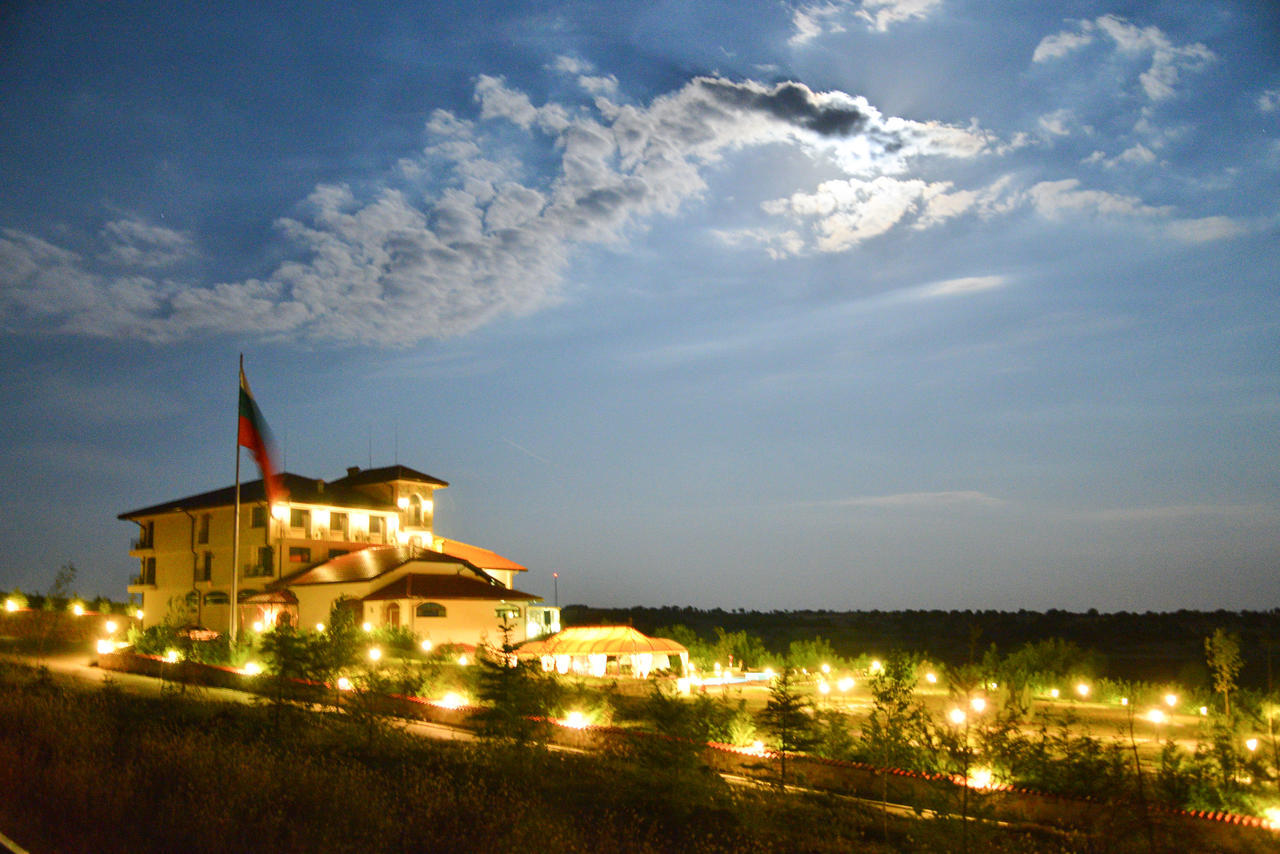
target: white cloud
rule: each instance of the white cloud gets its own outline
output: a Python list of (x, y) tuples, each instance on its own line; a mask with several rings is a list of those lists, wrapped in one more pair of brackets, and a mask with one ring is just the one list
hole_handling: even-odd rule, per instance
[(1172, 208), (1149, 206), (1136, 197), (1126, 196), (1099, 190), (1081, 189), (1079, 180), (1074, 178), (1055, 181), (1041, 182), (1034, 185), (1025, 193), (1025, 198), (1040, 214), (1052, 218), (1057, 218), (1067, 214), (1089, 213), (1106, 216), (1141, 217), (1163, 216), (1172, 213)]
[(1001, 288), (1008, 284), (1008, 278), (998, 275), (966, 277), (945, 280), (928, 285), (920, 289), (919, 295), (925, 298), (944, 297), (971, 294)]
[(1074, 120), (1073, 112), (1068, 109), (1060, 109), (1042, 116), (1038, 119), (1038, 125), (1042, 131), (1051, 136), (1068, 136), (1071, 132), (1070, 127)]
[(552, 70), (576, 77), (576, 82), (585, 90), (594, 95), (613, 95), (617, 93), (619, 84), (615, 75), (602, 75), (592, 74), (595, 70), (591, 63), (570, 56), (559, 56), (551, 66)]
[(1270, 89), (1263, 92), (1257, 97), (1257, 103), (1259, 110), (1265, 113), (1276, 112), (1280, 107), (1280, 89)]
[(1199, 71), (1216, 56), (1200, 42), (1177, 46), (1157, 27), (1139, 27), (1116, 15), (1106, 14), (1092, 21), (1078, 21), (1074, 30), (1066, 30), (1043, 38), (1033, 54), (1033, 61), (1039, 63), (1060, 59), (1093, 43), (1098, 33), (1109, 38), (1116, 50), (1125, 55), (1150, 55), (1150, 66), (1138, 76), (1141, 87), (1151, 101), (1161, 101), (1172, 97), (1183, 71)]
[(1231, 238), (1247, 233), (1249, 229), (1244, 223), (1226, 216), (1211, 216), (1194, 219), (1173, 221), (1166, 225), (1165, 230), (1170, 237), (1184, 243), (1202, 243)]
[(99, 257), (104, 261), (121, 266), (155, 268), (170, 266), (197, 256), (195, 245), (188, 235), (165, 227), (149, 224), (137, 219), (109, 221), (104, 227), (101, 235), (108, 247)]
[(908, 21), (925, 19), (941, 5), (941, 0), (863, 0), (857, 16), (868, 22), (875, 31), (884, 32), (892, 25)]
[(1033, 62), (1041, 63), (1061, 58), (1092, 43), (1093, 39), (1094, 24), (1089, 21), (1079, 21), (1076, 31), (1065, 31), (1043, 38), (1034, 51), (1032, 58)]
[(924, 20), (941, 7), (943, 0), (846, 0), (834, 0), (827, 2), (802, 4), (793, 11), (792, 22), (794, 31), (788, 42), (794, 46), (803, 45), (824, 34), (845, 31), (844, 21), (851, 18), (861, 20), (873, 31), (885, 32), (893, 25), (915, 20)]

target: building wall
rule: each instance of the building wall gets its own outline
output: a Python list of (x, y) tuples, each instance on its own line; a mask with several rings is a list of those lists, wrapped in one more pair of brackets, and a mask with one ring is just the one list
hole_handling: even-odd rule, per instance
[(511, 643), (521, 643), (527, 639), (525, 621), (526, 603), (505, 603), (489, 600), (438, 600), (446, 609), (445, 617), (420, 617), (416, 615), (417, 608), (424, 600), (406, 600), (364, 602), (364, 620), (376, 626), (387, 625), (387, 608), (393, 604), (399, 607), (399, 625), (409, 627), (420, 639), (429, 640), (435, 645), (452, 644), (481, 645), (487, 643), (500, 646), (502, 642), (501, 626), (502, 620), (497, 614), (498, 607), (519, 609), (519, 615), (510, 620), (512, 626)]
[[(204, 606), (208, 593), (230, 595), (233, 551), (234, 506), (186, 512), (174, 511), (138, 520), (155, 526), (151, 540), (136, 543), (130, 554), (139, 560), (139, 573), (129, 586), (129, 593), (142, 595), (145, 627), (162, 623), (171, 612), (179, 622), (191, 621), (219, 631), (229, 629), (230, 609), (224, 605)], [(328, 505), (294, 503), (277, 506), (276, 517), (267, 516), (265, 525), (253, 527), (253, 504), (241, 504), (238, 592), (260, 591), (277, 578), (329, 559), (331, 553), (354, 551), (372, 545), (395, 544), (401, 540), (400, 514)], [(308, 510), (311, 523), (303, 528), (290, 525), (293, 508)], [(347, 512), (348, 524), (346, 534), (330, 526), (333, 512)], [(264, 572), (260, 564), (260, 548), (269, 545), (273, 548), (271, 564)], [(382, 535), (369, 533), (370, 515), (384, 519)], [(154, 583), (145, 583), (148, 560), (155, 560)], [(306, 561), (291, 561), (291, 549), (306, 549)], [(185, 605), (191, 592), (198, 594), (192, 606)], [(207, 542), (200, 542), (207, 515)], [(207, 554), (210, 580), (203, 580)]]

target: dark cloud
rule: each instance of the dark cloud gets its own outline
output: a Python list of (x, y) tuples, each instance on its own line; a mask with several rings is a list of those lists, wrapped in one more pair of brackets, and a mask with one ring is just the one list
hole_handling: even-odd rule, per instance
[(764, 89), (759, 84), (737, 83), (722, 79), (703, 78), (698, 81), (699, 86), (722, 103), (741, 108), (759, 111), (824, 136), (846, 136), (861, 132), (867, 128), (870, 118), (867, 114), (851, 105), (823, 104), (811, 89), (801, 83), (781, 82), (770, 89)]

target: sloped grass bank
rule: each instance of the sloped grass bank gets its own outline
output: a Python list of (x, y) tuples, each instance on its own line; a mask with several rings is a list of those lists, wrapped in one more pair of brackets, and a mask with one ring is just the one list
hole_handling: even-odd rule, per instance
[[(955, 851), (959, 831), (954, 822), (892, 819), (836, 799), (780, 796), (765, 790), (732, 790), (703, 770), (647, 768), (612, 758), (423, 740), (386, 727), (373, 739), (341, 715), (308, 712), (292, 707), (278, 719), (271, 708), (209, 702), (190, 695), (141, 698), (113, 689), (89, 690), (56, 682), (46, 671), (5, 663), (0, 672), (0, 830), (32, 851), (88, 852), (399, 851), (930, 851)], [(967, 832), (974, 851), (1074, 851), (1070, 839), (971, 824)]]

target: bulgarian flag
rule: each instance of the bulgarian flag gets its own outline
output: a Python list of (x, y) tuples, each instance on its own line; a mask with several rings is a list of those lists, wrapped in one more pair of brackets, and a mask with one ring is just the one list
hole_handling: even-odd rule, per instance
[(262, 474), (267, 498), (270, 503), (274, 503), (285, 498), (283, 486), (272, 462), (273, 443), (264, 418), (252, 395), (242, 366), (239, 373), (239, 394), (238, 445), (249, 448)]

